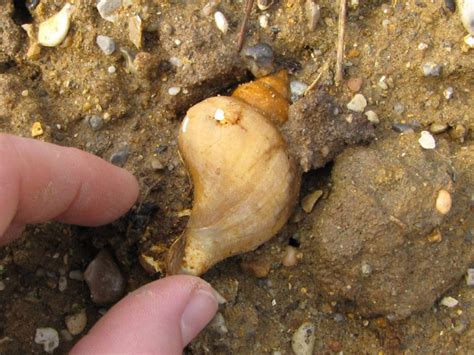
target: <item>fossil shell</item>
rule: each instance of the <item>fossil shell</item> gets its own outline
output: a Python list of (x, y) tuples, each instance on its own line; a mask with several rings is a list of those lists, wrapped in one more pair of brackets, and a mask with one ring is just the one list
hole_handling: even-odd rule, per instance
[(263, 77), (255, 81), (241, 85), (236, 89), (232, 95), (232, 97), (236, 97), (252, 106), (268, 118), (278, 125), (286, 122), (288, 118), (289, 100), (290, 96), (288, 74), (284, 69), (275, 74)]
[(211, 97), (190, 108), (182, 123), (179, 134), (179, 150), (194, 183), (194, 203), (189, 221), (183, 234), (171, 247), (168, 259), (168, 273), (185, 273), (199, 276), (216, 263), (230, 256), (253, 250), (276, 234), (287, 221), (294, 205), (299, 189), (300, 176), (288, 152), (286, 143), (275, 125), (257, 109), (235, 97)]
[(70, 22), (71, 16), (74, 10), (74, 6), (70, 4), (66, 3), (62, 9), (57, 13), (43, 22), (39, 24), (38, 31), (38, 42), (42, 45), (48, 47), (54, 47), (62, 43), (62, 42), (66, 37), (70, 27)]

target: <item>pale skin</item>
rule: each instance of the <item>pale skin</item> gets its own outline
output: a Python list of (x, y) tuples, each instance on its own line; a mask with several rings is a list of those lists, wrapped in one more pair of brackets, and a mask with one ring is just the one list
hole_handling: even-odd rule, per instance
[[(87, 226), (97, 226), (109, 223), (128, 211), (138, 198), (138, 184), (133, 175), (104, 161), (97, 157), (74, 148), (67, 148), (15, 136), (0, 134), (0, 247), (19, 237), (25, 225), (52, 221)], [(207, 324), (214, 316), (217, 310), (217, 301), (213, 289), (202, 279), (189, 276), (173, 276), (152, 282), (129, 294), (111, 308), (75, 346), (71, 351), (72, 354), (181, 354), (183, 349)]]

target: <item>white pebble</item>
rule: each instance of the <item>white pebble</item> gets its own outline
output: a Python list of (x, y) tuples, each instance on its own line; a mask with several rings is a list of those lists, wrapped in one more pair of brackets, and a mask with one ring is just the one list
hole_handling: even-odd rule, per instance
[(214, 116), (215, 120), (219, 121), (223, 121), (225, 118), (225, 113), (223, 109), (216, 109), (215, 114)]
[(292, 349), (296, 355), (312, 355), (314, 349), (316, 337), (315, 336), (315, 325), (309, 322), (305, 322), (296, 330), (292, 337)]
[(443, 92), (444, 97), (448, 100), (449, 100), (453, 97), (454, 93), (454, 91), (453, 87), (450, 87), (446, 88)]
[(55, 329), (47, 327), (49, 328), (37, 328), (34, 341), (37, 344), (43, 345), (44, 351), (48, 353), (52, 353), (59, 345), (59, 334)]
[(178, 95), (181, 90), (181, 88), (179, 87), (170, 87), (168, 90), (168, 94), (172, 96), (174, 96)]
[(112, 74), (116, 72), (116, 67), (112, 65), (113, 66), (109, 66), (107, 69), (108, 73), (111, 74)]
[(356, 94), (352, 99), (347, 105), (347, 108), (352, 111), (357, 112), (363, 112), (367, 105), (367, 102), (365, 98), (362, 94)]
[(100, 0), (97, 4), (96, 6), (101, 17), (106, 20), (112, 22), (116, 21), (117, 14), (116, 14), (118, 10), (122, 5), (122, 0)]
[(429, 47), (428, 46), (427, 44), (422, 42), (423, 43), (419, 43), (418, 48), (418, 50), (425, 50)]
[(472, 269), (468, 269), (466, 277), (466, 282), (467, 286), (474, 286), (474, 268), (470, 268)]
[(72, 315), (66, 316), (65, 321), (66, 326), (70, 334), (75, 335), (77, 335), (81, 333), (85, 328), (87, 324), (87, 316), (85, 312), (85, 310), (84, 310)]
[(427, 149), (435, 149), (436, 147), (436, 143), (434, 138), (429, 131), (422, 131), (421, 134), (420, 138), (418, 140), (419, 143), (422, 148)]
[(261, 28), (267, 28), (269, 24), (269, 19), (267, 15), (265, 14), (263, 14), (258, 17), (258, 21)]
[(452, 200), (451, 196), (449, 192), (443, 189), (441, 189), (438, 194), (435, 205), (438, 212), (444, 215), (446, 215), (450, 210), (452, 206)]
[(387, 77), (385, 75), (381, 77), (378, 82), (378, 86), (383, 90), (388, 90), (388, 86), (386, 82)]
[(370, 110), (366, 112), (365, 111), (366, 118), (367, 116), (368, 121), (374, 124), (376, 124), (380, 123), (380, 121), (378, 115), (374, 111)]
[(452, 297), (448, 296), (449, 297), (445, 297), (441, 300), (440, 304), (449, 308), (452, 308), (458, 305), (459, 301)]
[(104, 54), (109, 55), (110, 55), (115, 51), (116, 47), (115, 42), (111, 37), (102, 35), (98, 35), (96, 39), (96, 42), (100, 49), (102, 50)]
[(218, 29), (225, 34), (227, 33), (229, 25), (228, 26), (228, 22), (223, 13), (219, 11), (216, 11), (214, 15), (215, 22)]
[(291, 246), (287, 246), (285, 252), (285, 253), (282, 259), (282, 264), (287, 267), (291, 267), (297, 265), (299, 259), (298, 256), (297, 249)]
[(68, 3), (66, 3), (62, 9), (57, 13), (43, 22), (39, 24), (38, 31), (38, 42), (42, 45), (48, 47), (54, 47), (62, 43), (65, 38), (66, 37), (70, 27), (70, 22), (71, 16), (74, 10), (74, 6)]
[(306, 91), (308, 87), (308, 85), (303, 82), (295, 80), (294, 80), (290, 82), (290, 86), (291, 96), (293, 102), (297, 100), (299, 98), (303, 96)]

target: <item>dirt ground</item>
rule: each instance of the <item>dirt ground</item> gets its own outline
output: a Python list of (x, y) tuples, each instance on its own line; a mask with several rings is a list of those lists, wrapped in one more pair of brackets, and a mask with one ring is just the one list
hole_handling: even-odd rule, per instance
[[(192, 207), (192, 186), (177, 151), (177, 136), (180, 122), (189, 107), (209, 96), (229, 93), (237, 84), (253, 79), (245, 63), (237, 53), (236, 40), (242, 15), (242, 1), (221, 1), (218, 7), (230, 23), (226, 35), (217, 29), (213, 17), (201, 13), (207, 1), (126, 1), (115, 24), (99, 16), (94, 0), (70, 1), (76, 6), (67, 38), (60, 46), (42, 49), (38, 57), (26, 58), (30, 40), (19, 24), (40, 23), (64, 6), (62, 1), (43, 0), (29, 13), (22, 1), (0, 0), (0, 131), (30, 138), (33, 122), (40, 122), (45, 133), (35, 139), (85, 150), (109, 160), (118, 152), (129, 151), (123, 166), (138, 177), (141, 187), (141, 199), (130, 213), (111, 225), (98, 228), (68, 226), (55, 223), (29, 226), (20, 240), (0, 250), (0, 279), (6, 287), (0, 291), (0, 354), (43, 353), (43, 347), (34, 343), (35, 329), (44, 327), (65, 330), (65, 317), (84, 309), (87, 315), (86, 333), (106, 310), (92, 302), (86, 282), (69, 278), (71, 271), (83, 271), (103, 247), (112, 250), (127, 281), (127, 292), (163, 275), (146, 273), (138, 258), (155, 244), (158, 263), (162, 265), (168, 247), (184, 229), (188, 217), (182, 212)], [(468, 49), (462, 40), (467, 33), (460, 20), (441, 0), (365, 1), (348, 10), (345, 44), (345, 82), (337, 89), (333, 81), (338, 11), (336, 2), (320, 0), (321, 15), (314, 32), (309, 29), (305, 1), (277, 1), (267, 10), (253, 9), (246, 38), (248, 44), (268, 43), (274, 51), (278, 65), (289, 70), (292, 78), (310, 85), (328, 61), (329, 65), (315, 90), (329, 92), (343, 108), (355, 94), (346, 84), (351, 79), (362, 79), (361, 93), (380, 120), (373, 134), (376, 141), (401, 134), (392, 128), (406, 130), (406, 125), (418, 134), (435, 123), (446, 128), (441, 134), (452, 151), (461, 151), (472, 144), (474, 124), (474, 49)], [(355, 302), (329, 299), (322, 291), (314, 277), (313, 230), (319, 207), (308, 215), (298, 206), (290, 220), (280, 233), (254, 252), (228, 259), (213, 268), (203, 276), (228, 300), (219, 310), (224, 322), (208, 327), (187, 349), (188, 354), (237, 353), (292, 354), (291, 337), (305, 320), (316, 325), (314, 353), (365, 353), (369, 354), (414, 353), (469, 354), (474, 347), (474, 288), (468, 287), (464, 276), (456, 274), (451, 288), (438, 298), (432, 307), (399, 320), (381, 315), (362, 315)], [(325, 200), (336, 182), (331, 174), (333, 163), (328, 163), (325, 167), (303, 174), (300, 199), (316, 189), (323, 189)], [(139, 13), (144, 25), (143, 47), (138, 51), (128, 37), (127, 17)], [(284, 267), (281, 262), (288, 244), (301, 249), (301, 259), (295, 267)], [(117, 50), (111, 55), (105, 55), (96, 44), (96, 35), (108, 35), (116, 41)], [(66, 353), (80, 337), (63, 333), (56, 353)], [(258, 278), (242, 265), (250, 264), (268, 266), (266, 277)], [(442, 66), (440, 76), (424, 76), (422, 66), (431, 62)], [(145, 59), (130, 66), (118, 48)], [(452, 296), (460, 302), (455, 308), (439, 305), (442, 296)], [(472, 255), (472, 233), (469, 241), (458, 254)], [(90, 116), (100, 116), (102, 126), (91, 129)], [(464, 210), (464, 218), (472, 220), (472, 196), (471, 205)], [(267, 15), (268, 27), (259, 26), (259, 15)], [(178, 95), (170, 95), (168, 90), (174, 87), (182, 88)], [(59, 287), (59, 279), (67, 278), (67, 288)], [(448, 100), (446, 90), (453, 88), (453, 95)]]

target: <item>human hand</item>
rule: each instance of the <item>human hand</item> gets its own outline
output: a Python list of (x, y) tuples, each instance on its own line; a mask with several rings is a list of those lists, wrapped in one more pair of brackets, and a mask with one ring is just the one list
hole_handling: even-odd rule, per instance
[[(131, 174), (92, 155), (73, 148), (67, 148), (24, 138), (0, 134), (0, 245), (4, 245), (19, 236), (26, 224), (46, 222), (51, 220), (79, 225), (96, 226), (108, 223), (125, 213), (138, 198), (138, 183)], [(215, 293), (209, 285), (199, 278), (188, 276), (174, 276), (150, 283), (128, 295), (106, 313), (83, 339), (72, 349), (71, 354), (180, 354), (185, 346), (198, 334), (213, 317), (218, 308)]]

